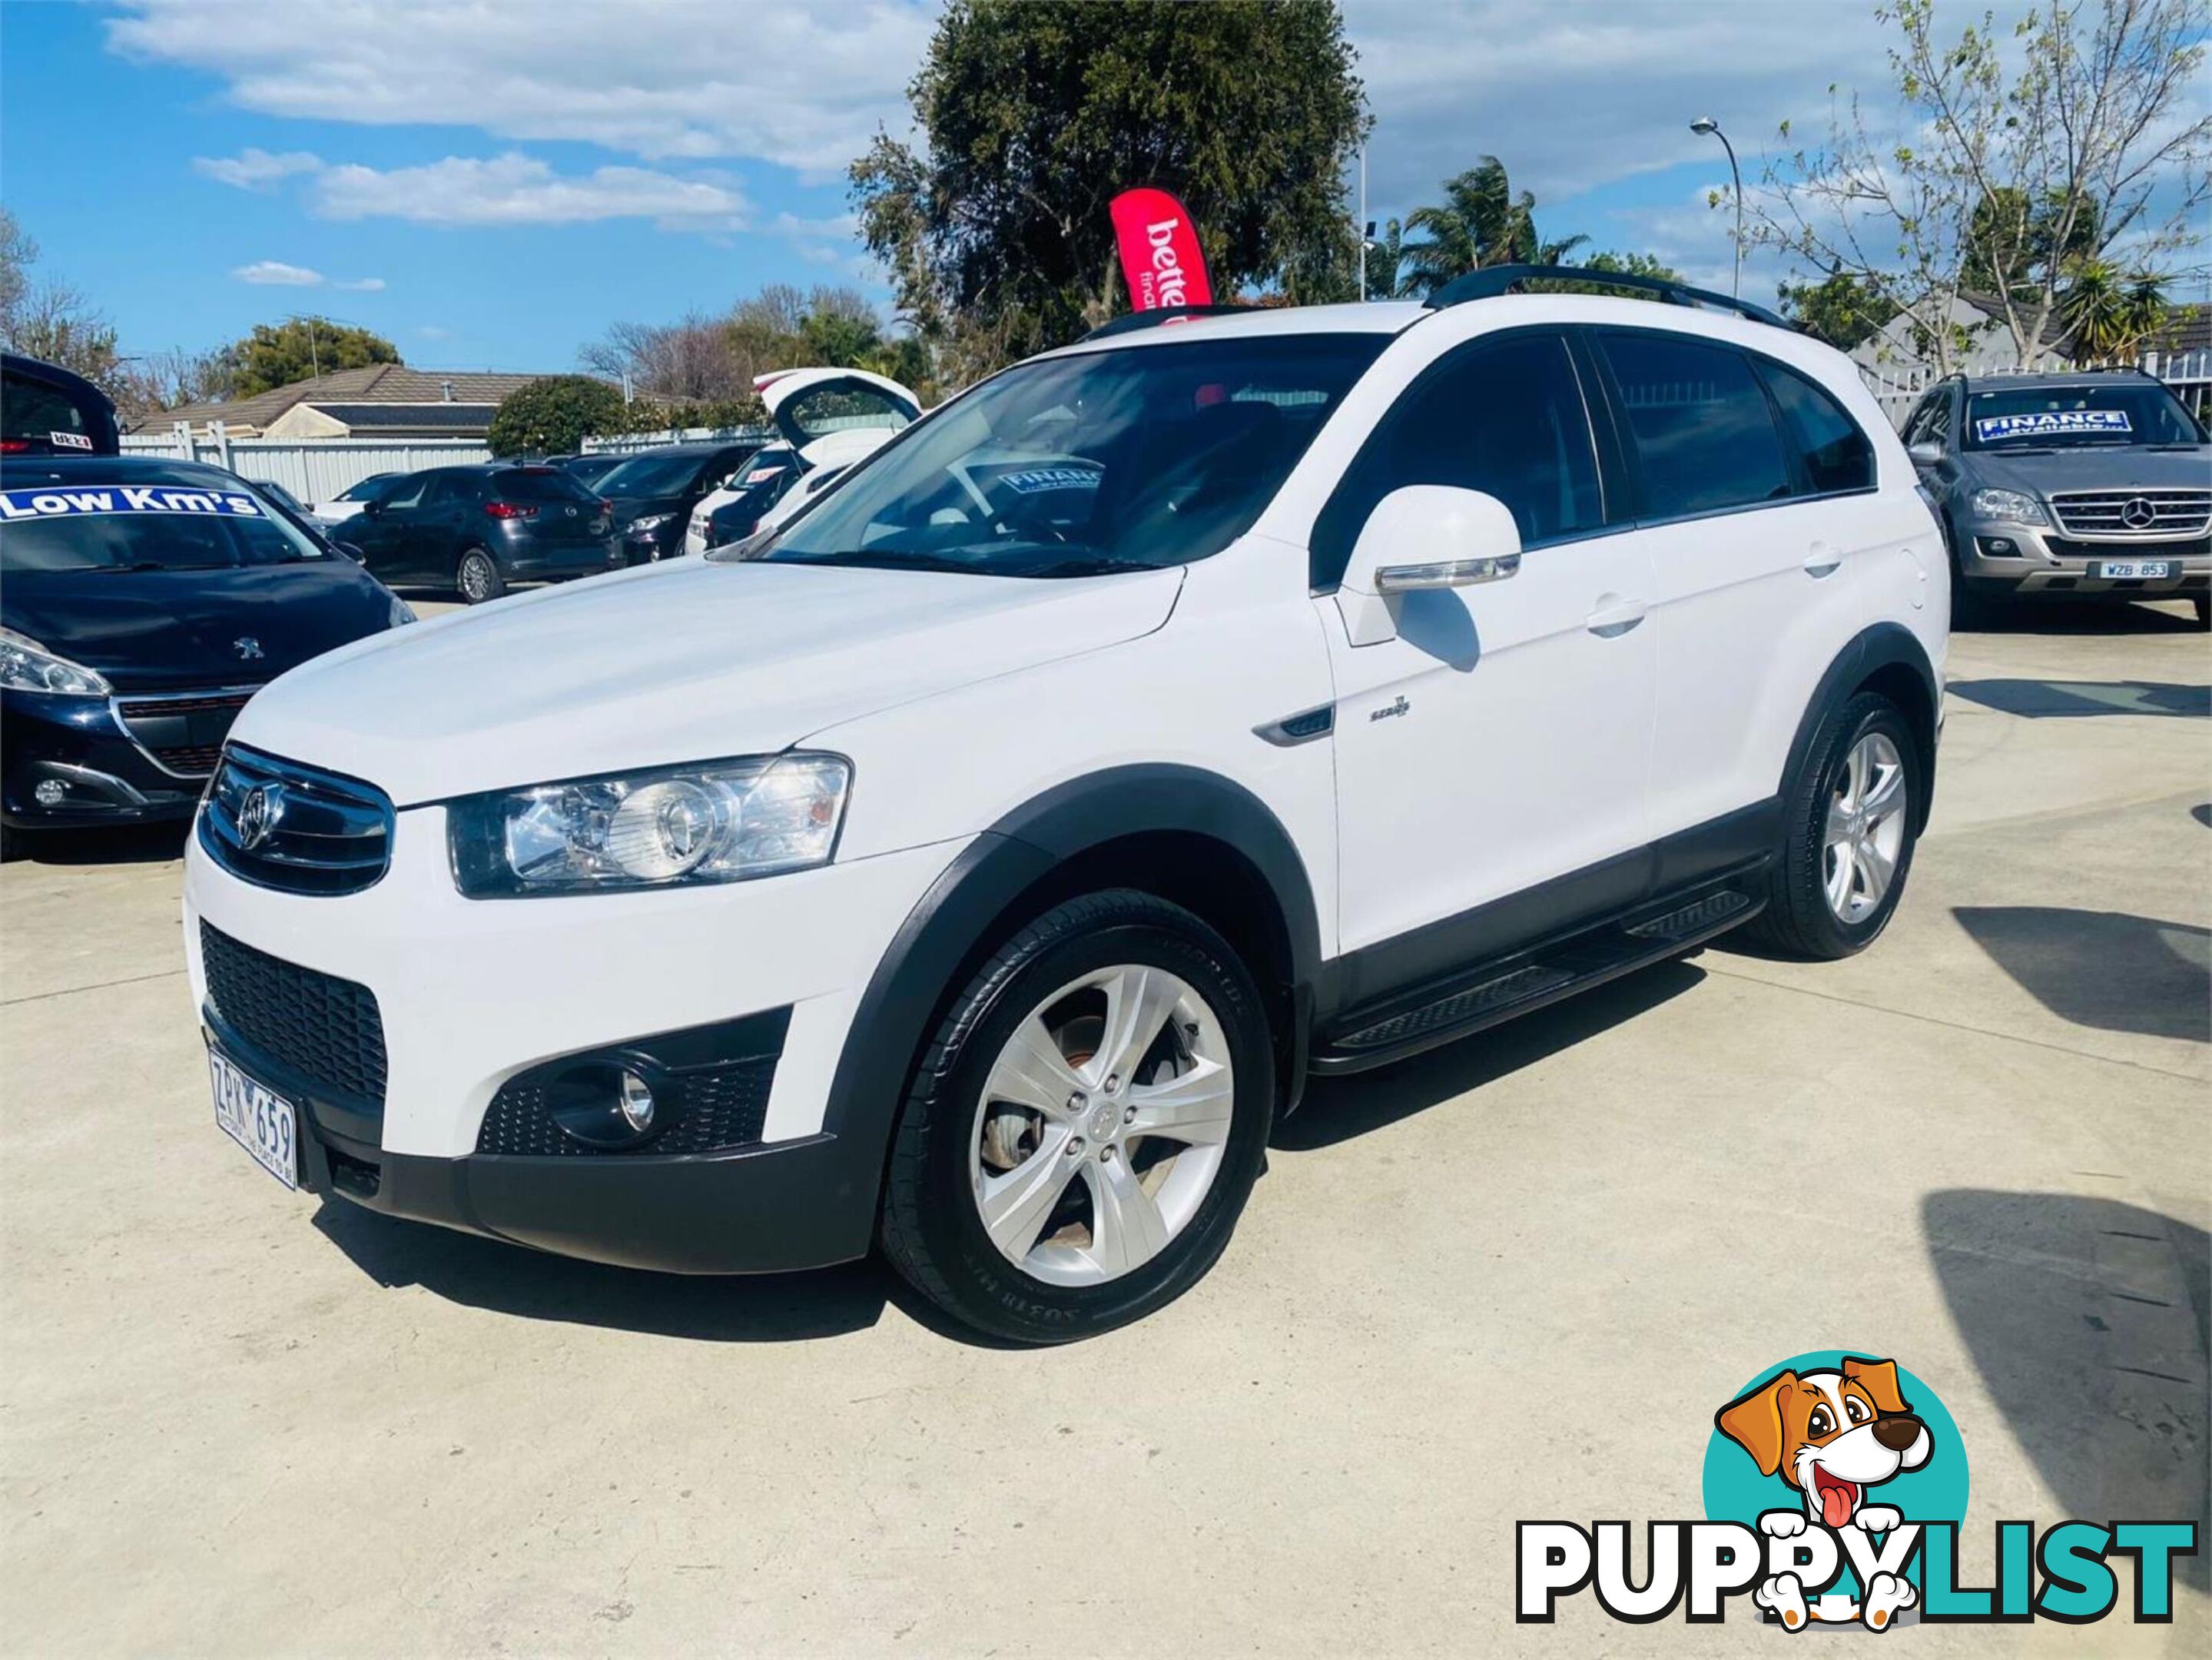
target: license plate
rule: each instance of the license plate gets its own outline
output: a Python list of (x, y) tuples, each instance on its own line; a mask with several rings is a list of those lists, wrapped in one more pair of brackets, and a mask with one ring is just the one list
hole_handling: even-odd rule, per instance
[(289, 1190), (298, 1188), (297, 1111), (295, 1105), (246, 1074), (212, 1046), (208, 1054), (216, 1122)]
[(2169, 575), (2169, 562), (2163, 561), (2104, 561), (2097, 566), (2096, 575), (2104, 580), (2164, 579)]

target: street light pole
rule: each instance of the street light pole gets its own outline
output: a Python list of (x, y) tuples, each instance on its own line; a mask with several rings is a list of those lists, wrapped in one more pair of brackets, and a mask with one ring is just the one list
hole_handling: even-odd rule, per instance
[(1359, 201), (1356, 223), (1359, 227), (1358, 245), (1358, 299), (1363, 304), (1367, 301), (1367, 274), (1369, 239), (1371, 234), (1367, 217), (1366, 167), (1366, 143), (1363, 139), (1359, 149)]
[(1741, 299), (1741, 272), (1743, 241), (1741, 185), (1740, 171), (1732, 145), (1717, 121), (1708, 116), (1701, 116), (1690, 123), (1690, 130), (1695, 134), (1716, 136), (1723, 143), (1730, 165), (1735, 216), (1735, 255), (1732, 297)]

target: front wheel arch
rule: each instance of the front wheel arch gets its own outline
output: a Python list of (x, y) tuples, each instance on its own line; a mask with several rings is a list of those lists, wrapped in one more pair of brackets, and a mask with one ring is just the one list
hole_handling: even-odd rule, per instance
[(1901, 624), (1887, 622), (1874, 625), (1853, 638), (1834, 658), (1808, 699), (1775, 787), (1779, 797), (1799, 774), (1828, 716), (1850, 698), (1863, 692), (1875, 692), (1896, 705), (1906, 719), (1916, 746), (1923, 786), (1915, 806), (1913, 830), (1924, 830), (1932, 808), (1942, 692), (1938, 678), (1920, 641)]

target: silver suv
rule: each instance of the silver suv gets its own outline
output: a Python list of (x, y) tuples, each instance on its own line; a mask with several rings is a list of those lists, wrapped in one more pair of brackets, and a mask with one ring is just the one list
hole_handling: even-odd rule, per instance
[(1901, 435), (1943, 523), (1953, 562), (1954, 614), (1962, 617), (1988, 599), (2005, 594), (2127, 600), (2188, 597), (2204, 625), (2212, 587), (2212, 453), (2203, 428), (2161, 382), (2138, 371), (1947, 379), (1929, 392), (1908, 418)]

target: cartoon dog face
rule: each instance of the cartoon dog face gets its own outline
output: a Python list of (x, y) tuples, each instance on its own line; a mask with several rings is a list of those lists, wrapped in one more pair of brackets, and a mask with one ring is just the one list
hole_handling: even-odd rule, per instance
[(1808, 1517), (1834, 1529), (1855, 1520), (1869, 1487), (1926, 1463), (1932, 1448), (1929, 1431), (1900, 1395), (1894, 1362), (1846, 1357), (1839, 1371), (1814, 1371), (1801, 1375), (1786, 1370), (1716, 1414), (1716, 1427), (1742, 1446), (1765, 1475), (1778, 1475), (1802, 1492)]

